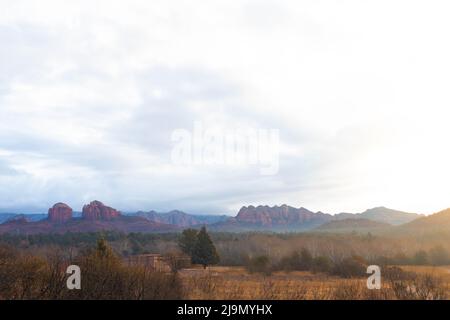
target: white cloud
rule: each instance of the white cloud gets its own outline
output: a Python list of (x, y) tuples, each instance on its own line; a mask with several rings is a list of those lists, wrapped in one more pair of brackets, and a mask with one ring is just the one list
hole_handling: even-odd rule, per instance
[[(370, 206), (383, 205), (406, 210), (430, 213), (450, 205), (443, 194), (450, 176), (448, 142), (449, 95), (450, 45), (446, 39), (450, 23), (446, 15), (450, 6), (443, 0), (425, 4), (418, 1), (268, 1), (206, 1), (194, 4), (186, 1), (122, 1), (0, 1), (0, 207), (5, 209), (45, 207), (56, 201), (67, 201), (76, 208), (95, 197), (122, 209), (182, 209), (206, 212), (232, 212), (240, 206), (251, 203), (275, 204), (286, 203), (330, 212), (358, 211)], [(266, 129), (279, 129), (282, 146), (279, 175), (269, 177), (260, 176), (254, 167), (236, 171), (226, 167), (191, 168), (181, 171), (170, 164), (170, 133), (177, 128), (192, 128), (194, 121), (219, 122), (224, 126), (249, 125)]]

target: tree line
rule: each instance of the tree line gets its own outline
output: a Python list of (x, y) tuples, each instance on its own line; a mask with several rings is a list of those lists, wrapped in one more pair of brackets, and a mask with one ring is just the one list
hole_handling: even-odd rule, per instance
[[(0, 300), (7, 299), (47, 299), (51, 300), (62, 299), (85, 299), (89, 300), (104, 299), (130, 299), (134, 300), (145, 299), (180, 299), (184, 296), (182, 283), (177, 274), (157, 272), (143, 265), (130, 265), (114, 252), (104, 239), (99, 239), (96, 246), (82, 252), (74, 257), (67, 256), (67, 252), (56, 250), (43, 257), (27, 254), (10, 246), (0, 245)], [(73, 264), (79, 266), (81, 270), (81, 290), (69, 290), (66, 284), (67, 278), (66, 267)]]

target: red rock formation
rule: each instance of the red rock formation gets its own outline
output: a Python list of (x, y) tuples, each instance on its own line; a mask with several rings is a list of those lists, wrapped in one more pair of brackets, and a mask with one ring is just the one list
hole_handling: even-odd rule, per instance
[(89, 220), (109, 220), (120, 216), (120, 212), (115, 209), (112, 208), (104, 205), (102, 202), (98, 201), (92, 201), (90, 204), (83, 206), (82, 215), (83, 218)]
[(48, 219), (53, 222), (65, 222), (71, 219), (72, 219), (72, 214), (73, 210), (67, 205), (63, 203), (58, 203), (48, 210)]

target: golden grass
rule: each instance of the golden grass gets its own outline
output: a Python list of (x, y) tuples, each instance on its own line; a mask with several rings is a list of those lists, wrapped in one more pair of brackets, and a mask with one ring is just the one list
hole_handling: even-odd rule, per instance
[(425, 274), (437, 276), (443, 279), (447, 282), (450, 283), (450, 266), (401, 266), (401, 268), (405, 271), (418, 273), (416, 274)]
[[(251, 274), (241, 267), (211, 267), (205, 270), (201, 268), (183, 269), (180, 274), (185, 290), (186, 299), (212, 299), (231, 300), (252, 299), (275, 300), (279, 299), (296, 300), (361, 299), (395, 299), (396, 297), (387, 283), (383, 283), (383, 290), (367, 290), (365, 278), (353, 279), (344, 279), (323, 274), (315, 274), (307, 271), (281, 272), (276, 272), (269, 276), (258, 274)], [(423, 274), (432, 274), (446, 280), (446, 285), (450, 284), (450, 273), (446, 267), (417, 267), (409, 266), (404, 268), (405, 270)]]

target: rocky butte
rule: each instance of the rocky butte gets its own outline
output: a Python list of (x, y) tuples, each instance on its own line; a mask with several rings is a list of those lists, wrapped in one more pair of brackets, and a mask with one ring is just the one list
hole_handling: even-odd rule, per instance
[(115, 209), (112, 208), (104, 205), (102, 202), (98, 201), (92, 201), (91, 203), (83, 206), (82, 213), (82, 218), (88, 220), (110, 220), (118, 217), (122, 214), (121, 213)]
[(71, 207), (64, 203), (57, 203), (51, 208), (49, 208), (48, 213), (48, 220), (52, 222), (62, 223), (72, 219), (72, 215), (73, 211)]

